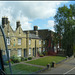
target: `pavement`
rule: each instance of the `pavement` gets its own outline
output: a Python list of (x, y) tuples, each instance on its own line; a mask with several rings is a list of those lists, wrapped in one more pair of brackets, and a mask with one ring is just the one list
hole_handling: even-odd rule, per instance
[(62, 74), (64, 75), (68, 74), (66, 75), (70, 74), (74, 74), (75, 75), (75, 58), (71, 58), (73, 59), (69, 59), (55, 67), (56, 68), (51, 68), (50, 70), (39, 73), (40, 74), (58, 74), (56, 75), (60, 74), (58, 75)]

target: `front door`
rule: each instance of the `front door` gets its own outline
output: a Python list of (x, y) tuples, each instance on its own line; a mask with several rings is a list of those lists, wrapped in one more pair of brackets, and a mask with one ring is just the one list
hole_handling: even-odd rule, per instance
[(33, 57), (34, 55), (34, 47), (33, 49)]
[(24, 49), (24, 58), (26, 55), (26, 49)]

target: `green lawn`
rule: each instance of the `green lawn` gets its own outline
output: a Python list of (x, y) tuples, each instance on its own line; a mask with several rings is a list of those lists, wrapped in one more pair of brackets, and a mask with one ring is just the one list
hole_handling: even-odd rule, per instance
[(45, 57), (34, 60), (26, 62), (27, 63), (38, 65), (45, 66), (49, 63), (51, 64), (52, 61), (55, 61), (56, 63), (63, 60), (64, 58), (65, 60), (65, 57), (55, 56), (48, 56), (46, 57)]
[[(41, 68), (30, 66), (23, 64), (19, 64), (12, 66), (12, 73), (15, 74), (27, 74), (38, 71), (39, 70), (44, 69), (42, 68)], [(8, 75), (10, 73), (9, 70), (9, 68), (5, 68), (5, 71)]]

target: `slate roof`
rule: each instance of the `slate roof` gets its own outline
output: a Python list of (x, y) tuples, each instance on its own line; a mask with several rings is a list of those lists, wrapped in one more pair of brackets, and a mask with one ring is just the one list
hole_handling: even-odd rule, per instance
[(44, 30), (38, 30), (38, 34), (40, 38), (41, 37), (43, 39), (49, 39), (54, 32), (50, 30), (46, 29), (42, 29)]
[[(42, 39), (40, 37), (35, 35), (33, 30), (31, 34), (31, 31), (27, 30), (29, 31), (29, 38), (36, 39)], [(25, 33), (28, 31), (23, 31)]]
[[(51, 37), (48, 37), (52, 35), (50, 34), (55, 32), (52, 31), (47, 29), (40, 29), (42, 30), (38, 30), (38, 35), (37, 37), (34, 33), (34, 30), (29, 30), (29, 34), (30, 32), (29, 37), (32, 38), (44, 39), (44, 40)], [(26, 32), (28, 31), (23, 31)]]
[(29, 38), (38, 39), (42, 39), (34, 34), (29, 33)]
[(43, 29), (45, 30), (38, 30), (38, 34), (40, 38), (45, 39), (47, 39), (48, 35), (50, 35), (50, 31), (47, 29)]

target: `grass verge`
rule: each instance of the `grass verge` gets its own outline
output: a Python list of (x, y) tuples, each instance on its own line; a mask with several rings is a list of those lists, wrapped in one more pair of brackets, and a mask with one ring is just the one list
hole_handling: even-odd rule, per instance
[[(40, 68), (27, 65), (23, 64), (16, 64), (18, 65), (13, 65), (12, 68), (12, 73), (15, 74), (29, 74), (33, 72), (35, 72), (44, 68)], [(9, 67), (5, 68), (5, 70), (6, 74), (10, 74)]]
[(26, 63), (35, 64), (33, 65), (37, 65), (46, 66), (49, 62), (51, 64), (54, 60), (56, 64), (57, 63), (65, 59), (67, 57), (55, 56), (48, 56), (46, 57), (45, 57), (34, 60), (26, 62)]

